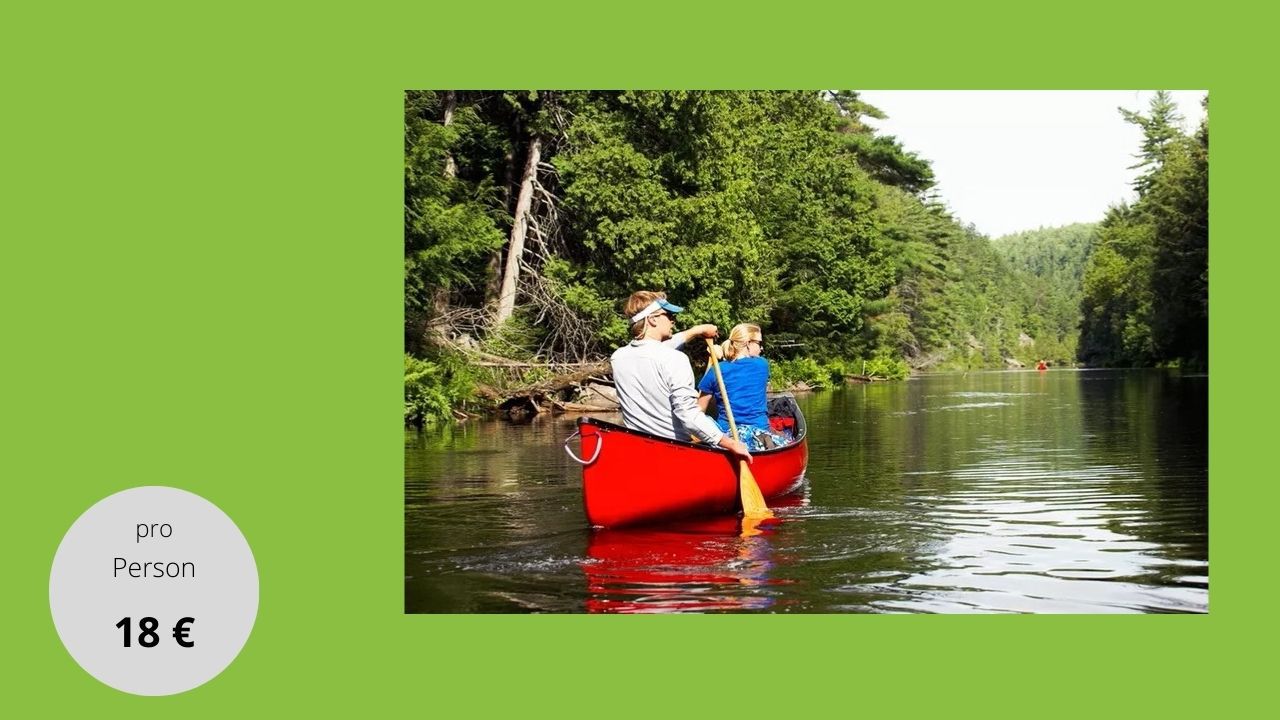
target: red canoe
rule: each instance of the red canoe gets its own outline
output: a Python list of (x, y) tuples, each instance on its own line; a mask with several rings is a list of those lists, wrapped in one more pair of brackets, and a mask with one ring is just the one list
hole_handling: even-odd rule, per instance
[[(729, 515), (740, 511), (738, 463), (728, 452), (700, 444), (662, 438), (589, 417), (579, 418), (577, 435), (581, 436), (581, 456), (574, 456), (583, 466), (584, 504), (588, 521), (594, 526), (615, 527), (652, 523), (697, 516)], [(794, 398), (787, 394), (769, 398), (769, 416), (794, 429), (795, 441), (785, 446), (753, 453), (751, 471), (766, 498), (781, 496), (801, 485), (808, 459), (806, 425)]]

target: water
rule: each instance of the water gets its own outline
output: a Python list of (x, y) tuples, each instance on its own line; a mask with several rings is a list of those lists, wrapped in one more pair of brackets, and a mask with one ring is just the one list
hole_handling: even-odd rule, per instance
[(762, 535), (741, 537), (736, 518), (700, 520), (646, 529), (591, 531), (582, 513), (580, 469), (560, 448), (574, 428), (571, 417), (545, 417), (525, 426), (483, 421), (405, 435), (406, 612), (629, 612), (1112, 613), (1208, 611), (1207, 377), (1156, 371), (1052, 371), (923, 376), (906, 382), (855, 386), (798, 397), (810, 428), (810, 464), (802, 491), (771, 503), (784, 524)]

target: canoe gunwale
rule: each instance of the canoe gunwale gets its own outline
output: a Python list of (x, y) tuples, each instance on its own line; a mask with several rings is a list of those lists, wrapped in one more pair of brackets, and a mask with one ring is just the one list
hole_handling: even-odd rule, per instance
[[(576, 425), (579, 433), (584, 425), (592, 425), (609, 432), (619, 432), (675, 446), (684, 449), (730, 455), (729, 451), (716, 446), (669, 438), (630, 428), (589, 416), (582, 416), (577, 419)], [(790, 394), (782, 394), (770, 399), (779, 400), (789, 400), (794, 413), (792, 417), (796, 420), (795, 436), (791, 443), (774, 448), (752, 451), (752, 457), (782, 454), (797, 449), (806, 442), (807, 434), (807, 427), (801, 412)], [(588, 465), (591, 463), (578, 460), (580, 464)]]

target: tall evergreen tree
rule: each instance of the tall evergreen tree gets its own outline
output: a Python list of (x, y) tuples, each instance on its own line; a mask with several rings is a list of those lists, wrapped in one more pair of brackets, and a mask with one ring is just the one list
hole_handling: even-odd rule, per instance
[(1147, 116), (1124, 108), (1117, 108), (1125, 120), (1141, 128), (1144, 135), (1140, 151), (1134, 156), (1140, 161), (1129, 168), (1143, 170), (1134, 183), (1135, 190), (1141, 195), (1149, 189), (1155, 175), (1163, 164), (1169, 145), (1183, 135), (1179, 125), (1183, 120), (1169, 92), (1160, 90), (1150, 100)]
[(1133, 183), (1140, 196), (1133, 206), (1113, 209), (1101, 226), (1098, 245), (1088, 261), (1084, 281), (1080, 357), (1090, 363), (1143, 365), (1175, 362), (1197, 367), (1207, 366), (1208, 274), (1208, 116), (1195, 137), (1187, 137), (1176, 124), (1180, 121), (1168, 93), (1160, 92), (1151, 101), (1149, 114), (1143, 115), (1122, 109), (1125, 119), (1142, 127), (1144, 134), (1139, 166), (1145, 170)]
[(445, 306), (448, 294), (474, 289), (490, 252), (501, 245), (502, 236), (494, 221), (494, 212), (499, 210), (499, 199), (481, 161), (466, 151), (466, 146), (485, 133), (484, 123), (471, 104), (459, 103), (456, 94), (447, 102), (440, 92), (407, 92), (405, 100), (405, 281), (406, 347), (416, 350), (425, 340), (424, 333)]

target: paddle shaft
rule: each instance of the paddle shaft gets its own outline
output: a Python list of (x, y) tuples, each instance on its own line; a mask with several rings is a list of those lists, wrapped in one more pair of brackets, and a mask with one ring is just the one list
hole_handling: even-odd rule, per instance
[[(768, 508), (758, 484), (745, 460), (739, 460), (740, 473), (739, 492), (745, 517), (758, 519), (774, 517)], [(715, 373), (731, 434), (733, 440), (740, 442), (722, 373), (715, 353), (712, 339), (706, 338), (710, 363)]]
[(716, 355), (714, 349), (714, 342), (709, 338), (706, 339), (711, 364), (713, 368), (717, 381), (729, 426), (732, 438), (736, 440), (740, 440), (736, 430), (736, 426), (731, 407), (729, 402), (726, 388)]

